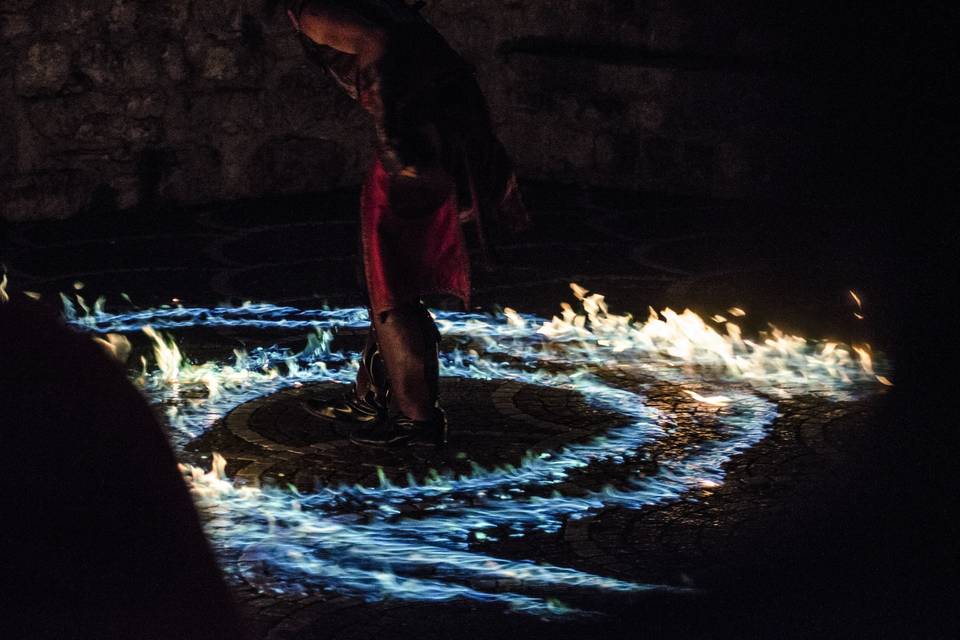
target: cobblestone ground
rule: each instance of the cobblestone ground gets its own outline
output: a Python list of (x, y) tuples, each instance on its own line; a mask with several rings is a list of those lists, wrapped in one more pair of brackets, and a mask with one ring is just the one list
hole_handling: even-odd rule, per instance
[[(536, 560), (633, 581), (695, 587), (692, 593), (603, 596), (569, 593), (570, 600), (602, 612), (601, 617), (550, 622), (475, 603), (369, 602), (332, 592), (293, 597), (270, 595), (236, 577), (231, 581), (256, 639), (395, 637), (599, 637), (603, 635), (709, 637), (740, 628), (744, 637), (826, 633), (840, 625), (874, 635), (885, 625), (895, 638), (900, 629), (877, 604), (888, 582), (872, 583), (874, 566), (855, 554), (865, 532), (883, 519), (871, 510), (871, 525), (861, 520), (860, 500), (877, 474), (884, 395), (878, 392), (861, 401), (836, 403), (808, 395), (777, 401), (779, 416), (766, 440), (730, 461), (723, 485), (688, 494), (683, 500), (637, 510), (609, 508), (592, 517), (567, 522), (557, 534), (540, 533), (474, 545), (499, 557)], [(569, 296), (569, 281), (605, 293), (615, 309), (643, 313), (648, 304), (716, 313), (735, 305), (749, 310), (747, 329), (767, 321), (817, 337), (830, 336), (846, 341), (874, 339), (868, 325), (854, 320), (847, 293), (849, 274), (824, 256), (796, 256), (789, 241), (764, 222), (764, 211), (739, 205), (686, 201), (636, 200), (636, 196), (540, 186), (527, 189), (536, 213), (537, 231), (501, 247), (497, 271), (476, 274), (476, 306), (487, 309), (504, 305), (549, 316)], [(122, 307), (121, 292), (143, 307), (182, 302), (201, 305), (252, 300), (305, 307), (361, 305), (355, 286), (355, 193), (273, 203), (242, 203), (154, 218), (102, 219), (12, 227), (4, 245), (4, 260), (16, 286), (45, 294), (78, 291), (89, 300), (101, 294)], [(487, 467), (516, 462), (528, 451), (546, 451), (602, 433), (621, 417), (594, 408), (574, 392), (507, 382), (444, 378), (440, 393), (452, 427), (448, 449), (370, 450), (351, 445), (345, 430), (308, 415), (301, 402), (339, 393), (337, 384), (305, 385), (240, 405), (182, 454), (192, 462), (217, 450), (229, 460), (228, 475), (251, 485), (292, 484), (302, 492), (340, 483), (377, 484), (378, 468), (395, 481), (433, 469), (467, 470), (472, 461)], [(649, 403), (677, 415), (677, 426), (636, 464), (655, 469), (658, 462), (711, 435), (712, 413), (666, 382), (655, 383), (624, 367), (605, 373), (611, 383), (631, 390), (643, 384)], [(179, 334), (186, 352), (196, 361), (222, 356), (237, 345), (302, 344), (302, 333), (197, 329)], [(622, 471), (599, 464), (558, 489), (566, 495), (582, 494), (614, 482)], [(344, 331), (336, 338), (345, 346), (357, 346), (361, 337)]]

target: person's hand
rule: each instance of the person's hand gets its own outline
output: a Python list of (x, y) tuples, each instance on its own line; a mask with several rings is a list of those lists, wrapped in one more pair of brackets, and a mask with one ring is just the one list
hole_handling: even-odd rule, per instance
[(290, 21), (296, 32), (300, 32), (301, 28), (300, 23), (298, 18), (291, 9), (287, 9), (287, 14)]

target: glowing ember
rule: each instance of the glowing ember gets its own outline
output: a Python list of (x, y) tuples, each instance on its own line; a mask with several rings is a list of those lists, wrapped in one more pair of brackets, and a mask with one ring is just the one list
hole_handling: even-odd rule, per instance
[[(636, 584), (562, 567), (496, 558), (477, 549), (476, 544), (535, 531), (557, 532), (567, 520), (582, 518), (610, 506), (637, 509), (722, 485), (726, 461), (764, 439), (778, 411), (770, 396), (813, 392), (840, 401), (854, 396), (858, 383), (874, 379), (874, 359), (866, 348), (811, 341), (774, 330), (755, 339), (744, 339), (738, 326), (723, 319), (723, 334), (690, 310), (651, 312), (645, 322), (610, 313), (604, 297), (572, 284), (582, 310), (563, 304), (561, 316), (547, 320), (507, 309), (503, 316), (434, 312), (446, 341), (458, 346), (440, 357), (443, 375), (544, 385), (578, 392), (594, 406), (624, 416), (622, 423), (593, 439), (524, 458), (515, 466), (487, 469), (475, 465), (468, 476), (437, 471), (399, 487), (383, 478), (379, 487), (329, 486), (312, 494), (237, 486), (225, 476), (226, 461), (216, 454), (210, 472), (186, 465), (181, 468), (199, 505), (208, 515), (208, 532), (225, 556), (226, 570), (238, 572), (255, 584), (278, 591), (336, 590), (367, 597), (443, 601), (462, 598), (506, 604), (516, 610), (546, 616), (572, 612), (550, 598), (529, 594), (564, 587), (628, 592), (653, 589), (684, 590), (674, 586)], [(81, 315), (69, 304), (65, 312), (73, 323), (99, 333), (144, 331), (153, 343), (157, 370), (143, 372), (140, 382), (152, 400), (165, 406), (178, 448), (200, 435), (239, 404), (293, 385), (322, 381), (349, 382), (355, 376), (357, 354), (331, 351), (332, 330), (367, 325), (363, 309), (306, 310), (257, 304), (234, 308), (171, 308), (108, 315), (99, 302)], [(714, 438), (690, 447), (678, 458), (661, 460), (655, 473), (634, 473), (630, 464), (648, 447), (666, 436), (675, 416), (646, 406), (642, 395), (609, 385), (599, 374), (610, 369), (641, 372), (644, 376), (680, 385), (691, 399), (712, 407), (718, 426)], [(235, 363), (190, 364), (173, 339), (158, 332), (193, 326), (233, 326), (311, 330), (306, 347), (300, 353), (274, 348), (235, 353)], [(543, 487), (558, 487), (598, 462), (620, 466), (626, 477), (616, 485), (582, 495), (544, 494)], [(496, 579), (497, 589), (477, 587)]]

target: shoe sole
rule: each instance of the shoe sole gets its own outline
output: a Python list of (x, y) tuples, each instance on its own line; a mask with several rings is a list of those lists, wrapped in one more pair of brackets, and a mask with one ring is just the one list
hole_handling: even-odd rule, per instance
[(383, 448), (427, 447), (432, 446), (435, 448), (444, 448), (448, 443), (445, 437), (443, 440), (424, 440), (411, 437), (389, 442), (372, 442), (350, 438), (350, 442), (356, 445), (361, 446)]
[(369, 415), (363, 414), (347, 416), (330, 416), (322, 413), (312, 408), (305, 402), (301, 402), (300, 405), (303, 410), (312, 416), (326, 421), (352, 423), (366, 423), (374, 421), (379, 417), (376, 415)]

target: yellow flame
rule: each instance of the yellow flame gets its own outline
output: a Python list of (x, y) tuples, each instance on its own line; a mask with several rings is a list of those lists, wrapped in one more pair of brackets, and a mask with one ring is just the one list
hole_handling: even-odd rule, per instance
[(731, 307), (733, 308), (728, 309), (728, 313), (736, 317), (742, 317), (746, 315), (746, 312), (740, 308), (736, 307)]
[(507, 306), (504, 310), (504, 314), (506, 317), (509, 325), (520, 329), (525, 328), (527, 324), (525, 320), (521, 317), (517, 311)]
[(869, 344), (862, 347), (854, 345), (852, 348), (858, 355), (860, 359), (860, 365), (865, 372), (870, 375), (875, 375), (873, 368), (872, 357), (869, 351)]
[(82, 290), (85, 286), (85, 284), (81, 281), (75, 281), (73, 284), (73, 288), (78, 291)]
[(588, 290), (579, 285), (575, 283), (570, 283), (570, 286), (575, 296), (582, 301), (588, 292)]
[[(849, 294), (856, 304), (860, 312), (863, 312), (862, 301), (855, 291), (849, 289)], [(853, 314), (855, 318), (863, 321), (864, 317), (861, 313), (854, 312)]]
[(713, 406), (724, 406), (730, 403), (732, 399), (725, 396), (719, 395), (705, 397), (691, 390), (684, 390), (685, 393), (695, 400), (699, 402)]
[[(212, 467), (210, 471), (206, 472), (199, 468), (191, 465), (179, 464), (180, 472), (189, 477), (190, 491), (198, 498), (215, 500), (220, 496), (234, 493), (238, 491), (230, 481), (225, 472), (227, 461), (221, 454), (214, 452), (212, 456)], [(242, 488), (238, 490), (242, 496), (251, 497), (256, 493), (255, 489)]]
[(894, 386), (892, 382), (886, 377), (881, 375), (878, 375), (874, 377), (876, 377), (877, 381), (886, 386), (890, 386), (890, 387)]
[(126, 363), (131, 351), (131, 343), (125, 336), (118, 334), (110, 333), (104, 338), (95, 337), (94, 340), (105, 349), (110, 356), (122, 363)]
[(25, 291), (22, 293), (28, 297), (34, 300), (40, 300), (42, 296), (40, 293), (32, 291)]
[[(185, 357), (172, 337), (157, 332), (151, 326), (145, 326), (142, 331), (152, 340), (155, 360), (160, 371), (160, 382), (173, 386), (184, 385), (205, 388), (209, 397), (218, 397), (223, 388), (232, 388), (245, 385), (258, 380), (277, 378), (280, 374), (277, 368), (264, 364), (260, 372), (249, 370), (248, 365), (248, 354), (242, 350), (233, 350), (236, 357), (234, 366), (224, 366), (215, 362), (207, 362), (199, 365), (190, 363)], [(149, 379), (146, 361), (142, 358), (143, 366), (143, 382)], [(290, 374), (295, 376), (300, 369), (295, 362), (292, 367), (289, 360)]]
[[(686, 308), (681, 314), (668, 308), (659, 313), (650, 307), (647, 321), (634, 321), (630, 315), (611, 314), (602, 295), (590, 293), (583, 287), (572, 283), (571, 288), (582, 304), (584, 310), (578, 313), (568, 303), (561, 304), (562, 313), (543, 323), (537, 332), (550, 339), (582, 341), (581, 348), (612, 347), (615, 352), (627, 350), (665, 355), (680, 361), (701, 365), (723, 367), (729, 375), (761, 384), (802, 379), (822, 375), (849, 383), (854, 368), (860, 368), (874, 377), (872, 358), (866, 349), (860, 348), (868, 357), (858, 356), (849, 346), (831, 342), (811, 342), (800, 336), (786, 334), (775, 327), (761, 335), (761, 340), (747, 340), (738, 324), (725, 322), (725, 333), (717, 330), (711, 322)], [(743, 309), (733, 308), (730, 313), (744, 314)]]
[(0, 303), (4, 303), (9, 301), (9, 296), (6, 290), (8, 283), (8, 279), (6, 273), (4, 273), (2, 279), (0, 279)]
[(179, 349), (175, 342), (172, 338), (166, 338), (157, 332), (150, 326), (144, 326), (143, 331), (154, 343), (154, 354), (158, 367), (162, 374), (164, 382), (171, 383), (177, 382), (180, 378), (180, 370), (183, 359)]
[(712, 317), (712, 320), (717, 323), (721, 324), (727, 322), (727, 320), (724, 316), (717, 314)]

